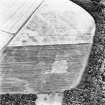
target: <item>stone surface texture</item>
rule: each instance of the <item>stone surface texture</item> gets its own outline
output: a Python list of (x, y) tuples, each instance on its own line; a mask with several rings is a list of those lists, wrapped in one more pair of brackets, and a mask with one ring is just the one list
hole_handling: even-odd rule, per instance
[(31, 18), (11, 42), (9, 45), (10, 46), (18, 46), (37, 45), (45, 45), (62, 44), (68, 44), (87, 43), (92, 43), (95, 30), (95, 24), (94, 20), (91, 15), (82, 8), (74, 3), (68, 0), (45, 0), (43, 4), (38, 8)]
[(86, 69), (84, 71), (83, 75), (79, 84), (77, 87), (70, 90), (66, 90), (64, 93), (63, 105), (105, 105), (105, 74), (104, 76), (105, 70), (105, 1), (103, 0), (71, 0), (75, 3), (79, 5), (85, 9), (94, 17), (96, 24), (96, 30), (93, 42), (92, 49), (90, 53), (90, 54), (87, 65)]

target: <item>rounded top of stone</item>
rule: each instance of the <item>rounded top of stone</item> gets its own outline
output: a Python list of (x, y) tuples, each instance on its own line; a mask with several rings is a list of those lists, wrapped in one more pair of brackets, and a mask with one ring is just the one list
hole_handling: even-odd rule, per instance
[(86, 11), (81, 7), (71, 1), (67, 0), (45, 0), (41, 6), (40, 6), (27, 23), (22, 29), (11, 42), (9, 45), (10, 46), (17, 46), (36, 45), (44, 45), (61, 44), (69, 44), (88, 43), (92, 43), (94, 34), (95, 34), (95, 22), (92, 16)]

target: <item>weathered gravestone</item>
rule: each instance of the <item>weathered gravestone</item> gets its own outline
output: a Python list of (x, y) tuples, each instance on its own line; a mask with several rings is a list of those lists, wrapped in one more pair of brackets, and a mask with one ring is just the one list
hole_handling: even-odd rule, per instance
[(83, 9), (69, 0), (45, 0), (43, 3), (32, 16), (31, 18), (15, 37), (4, 51), (2, 54), (3, 60), (2, 58), (1, 64), (0, 64), (3, 75), (2, 84), (2, 92), (6, 93), (7, 92), (13, 93), (18, 92), (32, 92), (37, 93), (58, 92), (62, 92), (66, 89), (69, 89), (76, 86), (78, 83), (81, 77), (81, 75), (86, 65), (91, 48), (95, 30), (95, 23), (93, 18)]

